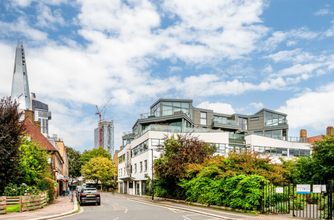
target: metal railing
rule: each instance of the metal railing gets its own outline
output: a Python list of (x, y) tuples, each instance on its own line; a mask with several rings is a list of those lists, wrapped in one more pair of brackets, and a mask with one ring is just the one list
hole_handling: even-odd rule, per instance
[(179, 114), (185, 114), (189, 117), (191, 118), (191, 114), (189, 110), (190, 109), (180, 108), (173, 108), (175, 109), (161, 111), (157, 111), (152, 113), (144, 113), (140, 114), (140, 118), (143, 119), (153, 117), (158, 117), (170, 115)]
[(133, 131), (125, 131), (127, 132), (123, 132), (123, 136), (130, 135), (134, 135)]
[(232, 125), (239, 126), (239, 122), (237, 121), (225, 119), (219, 118), (213, 118), (212, 121), (212, 123), (217, 123), (221, 124)]
[(257, 134), (255, 135), (267, 137), (275, 139), (283, 140), (291, 142), (294, 142), (307, 143), (307, 138), (303, 138), (290, 136), (286, 137), (286, 136), (279, 135), (275, 135), (265, 134), (266, 135), (261, 134)]

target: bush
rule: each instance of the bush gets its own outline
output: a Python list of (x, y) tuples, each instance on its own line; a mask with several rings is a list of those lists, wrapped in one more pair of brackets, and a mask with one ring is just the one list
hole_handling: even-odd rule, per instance
[(34, 195), (38, 195), (40, 192), (41, 191), (35, 188), (37, 187), (33, 186), (28, 186), (24, 183), (22, 183), (19, 187), (15, 184), (10, 183), (5, 187), (4, 194), (2, 195), (7, 196), (17, 196)]
[(48, 203), (52, 203), (54, 201), (54, 197), (57, 187), (57, 182), (49, 178), (45, 178), (38, 182), (37, 188), (41, 190), (42, 191), (47, 191), (48, 197)]

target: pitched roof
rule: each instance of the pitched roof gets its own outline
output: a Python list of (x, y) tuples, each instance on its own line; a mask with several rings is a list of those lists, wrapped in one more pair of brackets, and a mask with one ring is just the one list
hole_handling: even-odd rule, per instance
[(31, 136), (32, 140), (33, 140), (40, 143), (42, 147), (46, 148), (47, 151), (57, 151), (57, 150), (47, 139), (35, 126), (31, 121), (30, 119), (26, 118), (23, 122), (26, 128), (26, 134), (30, 136)]
[(317, 135), (319, 136), (315, 136), (307, 138), (307, 142), (309, 143), (313, 143), (312, 144), (316, 141), (314, 140), (322, 140), (324, 135)]

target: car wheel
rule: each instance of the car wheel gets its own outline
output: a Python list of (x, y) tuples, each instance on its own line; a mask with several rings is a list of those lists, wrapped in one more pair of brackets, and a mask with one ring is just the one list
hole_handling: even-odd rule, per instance
[(100, 206), (101, 204), (101, 202), (96, 203)]

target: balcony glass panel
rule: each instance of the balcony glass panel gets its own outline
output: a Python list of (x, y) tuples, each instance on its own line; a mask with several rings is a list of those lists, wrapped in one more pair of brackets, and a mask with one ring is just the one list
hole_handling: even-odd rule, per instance
[(223, 124), (232, 125), (239, 126), (239, 122), (238, 121), (230, 120), (223, 118), (213, 118), (212, 121), (214, 123)]

